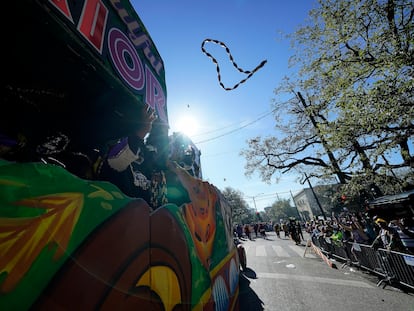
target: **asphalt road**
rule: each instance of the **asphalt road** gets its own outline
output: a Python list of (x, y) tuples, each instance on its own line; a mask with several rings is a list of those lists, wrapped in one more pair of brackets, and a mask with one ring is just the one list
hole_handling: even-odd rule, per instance
[[(258, 311), (262, 310), (289, 311), (323, 311), (327, 310), (344, 311), (356, 310), (361, 311), (389, 311), (393, 310), (404, 311), (414, 311), (414, 293), (405, 293), (400, 290), (390, 286), (384, 288), (376, 286), (377, 277), (349, 266), (342, 267), (342, 263), (336, 262), (337, 269), (332, 268), (308, 248), (305, 255), (305, 241), (301, 245), (297, 245), (282, 234), (280, 239), (272, 232), (268, 232), (266, 240), (260, 237), (249, 240), (243, 241), (247, 256), (247, 270), (241, 273), (240, 284), (240, 311)], [(309, 237), (305, 234), (305, 240)]]

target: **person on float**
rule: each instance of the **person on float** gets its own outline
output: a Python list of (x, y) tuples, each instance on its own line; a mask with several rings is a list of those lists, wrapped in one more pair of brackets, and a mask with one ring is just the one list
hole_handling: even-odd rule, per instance
[[(157, 117), (154, 110), (149, 107), (143, 106), (140, 115), (140, 120), (136, 122), (132, 132), (129, 136), (120, 138), (107, 148), (107, 152), (102, 158), (97, 168), (96, 172), (98, 179), (109, 181), (115, 185), (125, 194), (131, 197), (142, 198), (151, 206), (151, 182), (154, 169), (154, 160), (157, 150), (152, 146), (146, 143), (145, 139), (151, 131), (153, 123)], [(156, 208), (156, 206), (151, 207)]]

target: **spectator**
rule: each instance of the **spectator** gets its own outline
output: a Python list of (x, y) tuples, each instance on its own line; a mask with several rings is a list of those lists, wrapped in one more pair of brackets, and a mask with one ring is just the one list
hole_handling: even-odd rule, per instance
[(380, 248), (381, 247), (387, 250), (399, 251), (403, 251), (403, 246), (396, 230), (391, 227), (387, 224), (387, 221), (381, 218), (377, 218), (375, 222), (380, 228), (380, 230), (378, 236), (377, 236), (372, 244), (372, 246), (376, 248), (376, 247), (377, 246), (379, 241)]
[(285, 238), (289, 237), (289, 231), (288, 226), (285, 222), (281, 224), (282, 228), (282, 229), (284, 232), (284, 236)]
[(242, 239), (243, 233), (243, 226), (241, 224), (237, 224), (236, 229), (236, 233), (239, 239)]
[(296, 223), (296, 228), (299, 236), (302, 241), (304, 241), (304, 235), (303, 237), (302, 227), (299, 220), (297, 220)]
[(274, 230), (278, 238), (280, 238), (280, 227), (279, 223), (275, 223), (274, 228)]
[(368, 237), (369, 239), (369, 244), (371, 244), (373, 242), (377, 235), (377, 232), (375, 232), (375, 222), (370, 218), (369, 217), (365, 217), (365, 218), (362, 222), (363, 228), (364, 226), (364, 231)]
[(261, 223), (258, 226), (258, 230), (262, 238), (266, 239), (267, 238), (266, 233), (266, 229), (265, 224)]
[(340, 223), (339, 224), (343, 229), (350, 232), (352, 236), (352, 240), (357, 243), (360, 244), (369, 244), (369, 238), (365, 232), (364, 233), (364, 228), (362, 224), (354, 217), (352, 217), (350, 222), (346, 224)]
[(322, 234), (319, 228), (320, 227), (315, 224), (313, 224), (311, 234), (312, 241), (314, 238), (318, 239), (318, 237)]
[(244, 229), (245, 234), (248, 239), (251, 240), (252, 240), (251, 235), (250, 229), (250, 225), (249, 224), (245, 224)]
[(338, 226), (338, 227), (340, 234), (337, 234), (343, 237), (342, 238), (342, 246), (345, 253), (347, 257), (347, 261), (348, 265), (352, 265), (354, 261), (358, 261), (358, 260), (354, 252), (353, 248), (349, 248), (348, 245), (350, 243), (352, 244), (354, 241), (351, 224), (351, 218), (345, 217), (342, 215), (339, 220), (334, 217), (336, 216), (332, 215)]
[(288, 226), (288, 230), (290, 237), (296, 244), (297, 245), (299, 245), (301, 241), (301, 239), (296, 226), (296, 220), (293, 218), (292, 217), (287, 225)]
[(342, 246), (342, 241), (343, 235), (341, 231), (339, 229), (338, 225), (334, 224), (332, 227), (332, 233), (330, 237), (331, 240), (334, 245), (338, 246)]
[(256, 239), (258, 237), (258, 233), (259, 227), (258, 223), (255, 223), (253, 227), (255, 234)]

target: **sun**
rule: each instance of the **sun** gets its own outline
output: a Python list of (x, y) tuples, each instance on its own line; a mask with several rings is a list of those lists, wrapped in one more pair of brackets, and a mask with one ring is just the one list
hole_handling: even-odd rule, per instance
[(175, 123), (175, 130), (176, 132), (180, 132), (190, 137), (190, 138), (198, 133), (199, 128), (199, 124), (196, 119), (192, 116), (183, 116), (179, 118), (178, 119)]

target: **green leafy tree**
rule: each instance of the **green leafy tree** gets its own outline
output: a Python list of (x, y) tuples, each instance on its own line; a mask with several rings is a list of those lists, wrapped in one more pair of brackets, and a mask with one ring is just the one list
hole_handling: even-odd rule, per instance
[(222, 192), (223, 195), (231, 208), (232, 212), (232, 218), (233, 224), (242, 224), (246, 223), (251, 222), (254, 217), (253, 209), (250, 209), (247, 203), (243, 198), (243, 193), (238, 190), (234, 189), (230, 187), (226, 187)]
[(277, 136), (250, 138), (247, 148), (240, 153), (246, 158), (246, 175), (258, 172), (264, 181), (268, 182), (275, 177), (277, 181), (283, 173), (298, 172), (323, 181), (335, 177), (343, 186), (343, 190), (350, 196), (363, 196), (369, 198), (383, 194), (400, 192), (414, 186), (414, 146), (414, 4), (412, 0), (319, 0), (319, 5), (309, 12), (309, 23), (290, 35), (296, 53), (291, 59), (291, 65), (297, 68), (297, 75), (291, 75), (276, 88), (274, 106)]
[(294, 206), (293, 208), (290, 203), (290, 200), (286, 199), (278, 199), (269, 207), (265, 207), (265, 212), (269, 220), (274, 221), (279, 223), (280, 219), (286, 220), (290, 217), (293, 217), (298, 218), (298, 215), (296, 210)]

